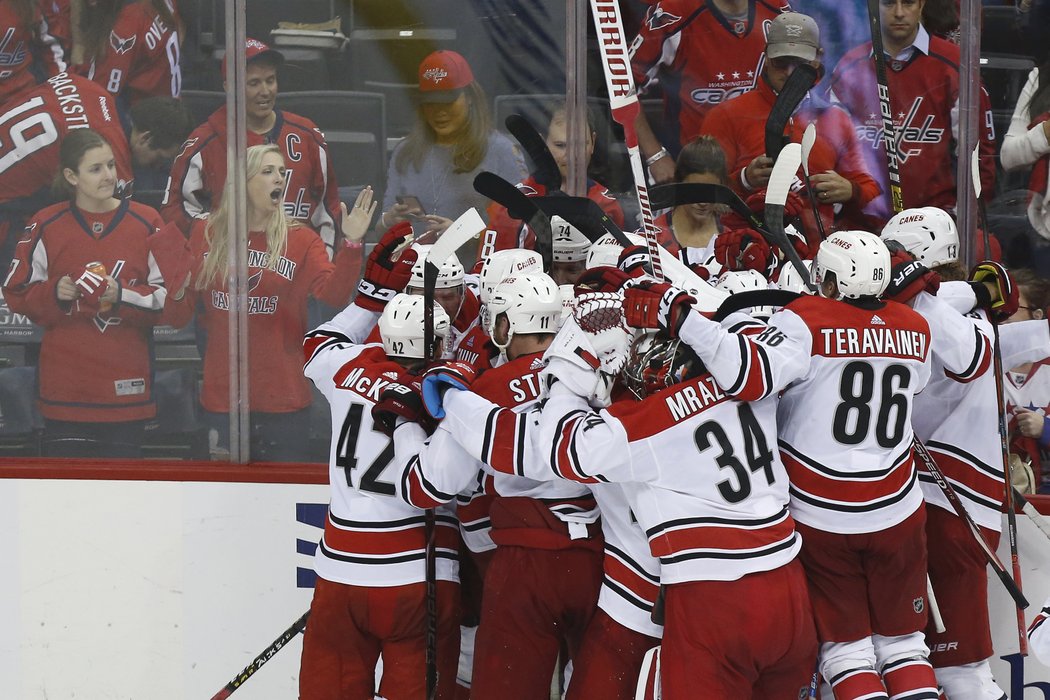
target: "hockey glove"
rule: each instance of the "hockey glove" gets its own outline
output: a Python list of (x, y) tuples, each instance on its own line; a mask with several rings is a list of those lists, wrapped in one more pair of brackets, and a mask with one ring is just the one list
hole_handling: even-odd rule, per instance
[(426, 370), (422, 377), (422, 395), (423, 403), (427, 413), (433, 418), (439, 420), (445, 417), (443, 399), (446, 391), (450, 389), (467, 390), (477, 376), (477, 372), (474, 367), (464, 362), (453, 361), (437, 365)]
[(672, 338), (676, 337), (679, 329), (696, 299), (683, 290), (667, 283), (643, 281), (624, 289), (623, 307), (626, 321), (629, 326), (640, 329), (659, 329), (665, 331)]
[(373, 407), (371, 412), (376, 428), (392, 438), (399, 417), (411, 422), (419, 423), (429, 434), (433, 432), (435, 425), (424, 409), (421, 391), (421, 384), (416, 381), (407, 384), (397, 383), (392, 383), (381, 392), (380, 399)]
[(577, 295), (588, 292), (617, 292), (632, 278), (629, 274), (617, 268), (608, 266), (599, 266), (584, 271), (578, 279), (575, 286)]
[(632, 245), (623, 249), (619, 256), (617, 264), (618, 269), (622, 271), (632, 278), (639, 278), (648, 274), (647, 266), (650, 265), (651, 260), (647, 246), (639, 245)]
[(715, 239), (714, 255), (717, 262), (722, 265), (724, 271), (739, 271), (749, 269), (754, 270), (767, 277), (775, 267), (776, 259), (767, 243), (758, 232), (750, 228), (723, 231)]
[(929, 270), (909, 253), (903, 250), (895, 250), (891, 256), (891, 279), (881, 298), (907, 304), (918, 294), (923, 290), (935, 295), (940, 285), (940, 276), (936, 273)]
[(979, 300), (986, 301), (989, 312), (995, 322), (1003, 322), (1016, 312), (1019, 306), (1018, 289), (1006, 268), (998, 262), (987, 260), (979, 263), (970, 273), (970, 281), (982, 284), (990, 294), (986, 297), (976, 290)]
[(411, 270), (418, 257), (417, 251), (412, 248), (405, 249), (395, 261), (393, 254), (407, 239), (412, 230), (411, 222), (403, 221), (393, 226), (385, 233), (369, 255), (362, 280), (359, 284), (355, 303), (369, 311), (380, 312), (389, 301), (406, 287), (411, 278)]
[(78, 291), (81, 304), (94, 308), (100, 307), (101, 303), (100, 299), (109, 286), (104, 276), (100, 275), (89, 270), (85, 269), (75, 282)]

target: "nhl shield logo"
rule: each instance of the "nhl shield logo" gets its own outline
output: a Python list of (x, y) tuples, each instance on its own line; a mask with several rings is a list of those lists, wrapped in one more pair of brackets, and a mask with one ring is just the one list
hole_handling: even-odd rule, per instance
[(914, 599), (913, 600), (913, 609), (916, 614), (920, 614), (924, 611), (925, 607), (924, 597), (919, 597)]
[(92, 232), (97, 235), (102, 233), (104, 227), (102, 222), (97, 221), (92, 223)]

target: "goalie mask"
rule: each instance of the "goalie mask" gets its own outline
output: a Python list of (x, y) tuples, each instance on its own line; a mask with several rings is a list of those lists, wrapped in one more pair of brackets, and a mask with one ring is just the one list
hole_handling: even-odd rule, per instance
[(832, 273), (837, 284), (837, 299), (856, 299), (868, 296), (879, 296), (889, 284), (890, 254), (886, 246), (878, 236), (864, 231), (841, 231), (832, 234), (821, 243), (811, 270), (812, 280), (822, 293), (822, 282)]
[(882, 240), (895, 240), (929, 269), (959, 261), (959, 237), (956, 223), (948, 213), (936, 207), (923, 207), (904, 210), (897, 214), (887, 222), (881, 233)]
[(385, 307), (378, 322), (378, 326), (385, 353), (391, 357), (414, 359), (436, 359), (441, 357), (444, 353), (446, 343), (449, 338), (450, 322), (448, 315), (439, 304), (434, 303), (434, 332), (436, 347), (429, 353), (424, 353), (424, 300), (422, 296), (399, 293)]
[(623, 375), (625, 385), (640, 401), (645, 398), (695, 375), (701, 365), (699, 359), (692, 350), (678, 339), (670, 339), (656, 333), (649, 333), (639, 337), (633, 344)]
[[(493, 343), (504, 355), (515, 334), (554, 334), (559, 329), (563, 307), (560, 289), (548, 275), (541, 273), (528, 273), (506, 278), (494, 287), (490, 295), (487, 310), (488, 325), (485, 329)], [(497, 321), (501, 315), (506, 317), (508, 326), (505, 343), (500, 343), (496, 336)]]

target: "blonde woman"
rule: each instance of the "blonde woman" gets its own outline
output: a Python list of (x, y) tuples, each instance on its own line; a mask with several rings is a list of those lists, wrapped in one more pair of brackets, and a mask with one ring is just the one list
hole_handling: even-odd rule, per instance
[[(347, 303), (358, 280), (361, 265), (362, 241), (375, 208), (370, 187), (362, 191), (351, 211), (342, 205), (344, 242), (337, 248), (334, 260), (329, 262), (322, 239), (310, 228), (284, 215), (283, 200), (286, 172), (282, 153), (276, 145), (259, 145), (247, 149), (248, 295), (249, 398), (251, 415), (251, 457), (253, 461), (302, 461), (305, 457), (311, 392), (302, 372), (302, 337), (306, 329), (308, 296), (340, 308)], [(231, 297), (228, 263), (230, 241), (229, 222), (231, 187), (227, 182), (219, 207), (207, 218), (195, 222), (190, 241), (193, 271), (181, 299), (172, 299), (179, 306), (178, 323), (185, 324), (196, 308), (199, 326), (205, 332), (204, 379), (201, 399), (211, 429), (213, 456), (220, 457), (228, 451), (229, 373), (228, 325), (230, 321)]]

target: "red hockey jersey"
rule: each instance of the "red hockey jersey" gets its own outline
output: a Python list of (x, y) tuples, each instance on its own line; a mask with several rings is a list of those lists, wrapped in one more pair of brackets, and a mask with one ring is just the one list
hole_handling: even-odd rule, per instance
[[(341, 223), (338, 191), (331, 160), (323, 134), (312, 121), (277, 108), (275, 126), (265, 135), (248, 130), (247, 145), (277, 144), (285, 158), (286, 174), (284, 206), (287, 216), (304, 222), (321, 234), (331, 258)], [(211, 115), (206, 122), (191, 133), (174, 162), (161, 211), (165, 221), (176, 223), (185, 233), (189, 232), (195, 219), (205, 217), (209, 211), (218, 206), (226, 181), (226, 107), (222, 106)]]
[[(159, 324), (166, 296), (163, 278), (150, 250), (150, 238), (162, 223), (158, 213), (147, 206), (124, 199), (116, 210), (102, 215), (84, 212), (68, 201), (44, 209), (34, 216), (18, 246), (4, 288), (4, 295), (12, 311), (26, 315), (45, 329), (39, 359), (40, 409), (43, 416), (54, 420), (100, 422), (142, 420), (156, 415), (152, 386), (152, 326)], [(106, 312), (81, 308), (78, 302), (58, 302), (55, 289), (61, 276), (78, 277), (90, 262), (102, 262), (110, 275), (120, 283), (119, 302)]]
[(34, 6), (31, 26), (26, 26), (11, 3), (0, 3), (0, 72), (0, 105), (6, 109), (10, 100), (37, 84), (37, 78), (30, 69), (35, 62), (48, 77), (66, 71), (63, 48), (51, 31), (51, 27), (43, 15), (39, 6)]
[[(302, 373), (302, 342), (307, 320), (307, 299), (310, 295), (334, 307), (346, 304), (358, 280), (362, 248), (342, 247), (333, 263), (329, 261), (320, 238), (307, 226), (293, 226), (288, 229), (287, 249), (274, 270), (268, 269), (267, 242), (265, 232), (250, 232), (248, 239), (249, 402), (252, 411), (279, 413), (292, 412), (309, 405), (311, 398), (309, 387)], [(196, 291), (192, 280), (184, 298), (178, 305), (181, 315), (172, 319), (172, 325), (185, 324), (197, 305), (204, 309), (199, 321), (207, 332), (208, 342), (204, 357), (204, 380), (201, 401), (206, 410), (220, 412), (229, 411), (229, 365), (228, 326), (230, 318), (230, 296), (224, 282), (217, 281), (205, 290)], [(206, 220), (195, 223), (190, 245), (196, 271), (207, 252), (205, 237)]]
[(90, 128), (99, 132), (110, 144), (114, 154), (118, 179), (118, 196), (130, 192), (133, 173), (129, 147), (112, 97), (100, 87), (84, 77), (62, 72), (19, 98), (18, 104), (8, 104), (6, 112), (0, 116), (0, 197), (0, 205), (32, 196), (49, 187), (59, 168), (59, 149), (62, 138), (73, 129)]
[[(952, 210), (956, 203), (957, 129), (955, 123), (959, 89), (960, 47), (936, 37), (930, 37), (921, 26), (912, 57), (908, 61), (888, 60), (887, 80), (898, 145), (901, 186), (905, 208), (932, 206)], [(893, 212), (890, 200), (882, 121), (871, 46), (868, 42), (848, 52), (835, 68), (829, 86), (831, 93), (851, 114), (867, 163), (867, 168), (880, 182), (883, 194), (869, 205), (866, 212), (884, 222)], [(988, 94), (981, 88), (979, 128), (982, 190), (986, 192), (994, 191), (996, 162), (994, 129)], [(969, 155), (960, 159), (969, 167)]]
[(89, 63), (76, 66), (75, 71), (92, 79), (116, 97), (122, 108), (147, 97), (160, 96), (179, 97), (181, 89), (179, 17), (173, 0), (165, 0), (176, 21), (174, 26), (165, 21), (154, 9), (149, 0), (141, 0), (126, 5), (119, 11), (101, 56), (94, 59)]
[(748, 4), (748, 17), (744, 20), (730, 20), (712, 3), (701, 0), (662, 0), (651, 7), (631, 48), (634, 79), (641, 93), (659, 83), (664, 93), (664, 125), (667, 139), (677, 138), (679, 142), (669, 144), (674, 152), (699, 135), (706, 114), (716, 105), (753, 89), (757, 84), (763, 67), (766, 29), (776, 16), (790, 7), (784, 0), (751, 0)]

